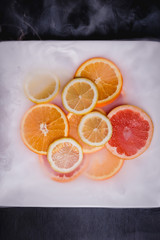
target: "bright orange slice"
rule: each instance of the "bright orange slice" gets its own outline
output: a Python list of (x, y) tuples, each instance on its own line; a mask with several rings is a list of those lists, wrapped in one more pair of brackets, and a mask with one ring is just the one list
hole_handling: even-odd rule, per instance
[(123, 165), (124, 162), (125, 161), (115, 156), (111, 153), (105, 148), (103, 148), (103, 149), (96, 153), (87, 156), (89, 159), (89, 164), (84, 174), (89, 178), (93, 179), (94, 180), (104, 180), (112, 177), (119, 172), (119, 171)]
[(46, 155), (49, 146), (53, 141), (57, 139), (68, 135), (68, 121), (65, 114), (64, 113), (59, 107), (53, 104), (40, 104), (32, 107), (26, 112), (22, 120), (21, 127), (21, 133), (22, 139), (27, 147), (34, 152), (39, 154)]
[(112, 62), (109, 60), (104, 58), (100, 58), (96, 57), (97, 58), (92, 58), (86, 61), (80, 65), (75, 74), (75, 77), (82, 77), (87, 78), (91, 80), (97, 85), (98, 91), (98, 99), (97, 106), (103, 106), (112, 102), (119, 96), (121, 91), (123, 82), (121, 73), (117, 66)]
[(61, 173), (57, 172), (54, 170), (53, 169), (49, 163), (46, 155), (39, 155), (40, 162), (45, 172), (52, 180), (63, 183), (65, 182), (69, 182), (74, 180), (80, 176), (84, 171), (87, 167), (88, 166), (88, 162), (84, 157), (81, 163), (76, 169), (71, 172), (67, 173)]
[(104, 147), (102, 146), (98, 147), (94, 147), (90, 146), (89, 145), (84, 143), (80, 138), (78, 134), (78, 126), (82, 117), (82, 115), (78, 115), (71, 113), (70, 112), (67, 116), (69, 124), (69, 136), (75, 139), (82, 147), (84, 153), (90, 153), (95, 152), (101, 149), (102, 148)]
[(49, 147), (47, 155), (47, 158), (52, 168), (57, 172), (64, 173), (68, 173), (74, 171), (81, 163), (83, 159), (83, 152), (81, 147), (74, 139), (70, 138), (62, 138), (53, 142)]
[(92, 111), (94, 112), (89, 113), (82, 117), (78, 127), (78, 133), (82, 141), (88, 145), (97, 147), (102, 146), (111, 138), (112, 134), (112, 126), (109, 119), (103, 114), (97, 111)]
[(92, 111), (96, 104), (98, 99), (98, 91), (96, 86), (92, 81), (85, 78), (80, 78), (78, 79), (74, 79), (68, 82), (66, 86), (64, 88), (62, 94), (62, 101), (64, 106), (66, 110), (75, 114), (85, 114), (91, 111)]
[(137, 157), (145, 151), (149, 146), (151, 142), (153, 134), (153, 124), (151, 118), (141, 109), (137, 107), (129, 105), (122, 105), (112, 110), (108, 115), (109, 118), (112, 124), (113, 130), (113, 134), (110, 140), (106, 145), (107, 149), (117, 156), (124, 159), (132, 159)]

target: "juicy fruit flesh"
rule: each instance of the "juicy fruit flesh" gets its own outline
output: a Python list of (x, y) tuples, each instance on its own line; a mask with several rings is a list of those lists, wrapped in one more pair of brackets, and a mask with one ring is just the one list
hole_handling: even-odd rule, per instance
[(73, 137), (74, 139), (78, 141), (78, 142), (82, 147), (84, 152), (96, 151), (97, 150), (101, 148), (99, 147), (93, 147), (92, 145), (92, 147), (84, 143), (80, 138), (78, 134), (78, 126), (82, 117), (81, 115), (71, 114), (69, 116), (68, 114), (69, 128), (69, 136)]
[(97, 86), (99, 95), (98, 100), (102, 100), (105, 99), (114, 94), (114, 93), (117, 89), (118, 81), (116, 74), (112, 68), (109, 65), (102, 62), (95, 62), (97, 63), (93, 63), (85, 67), (85, 68), (81, 73), (81, 77), (84, 77), (89, 79), (93, 81)]
[(47, 106), (43, 105), (43, 106), (36, 108), (32, 109), (32, 110), (26, 118), (23, 127), (23, 133), (28, 145), (30, 146), (37, 151), (42, 151), (47, 152), (49, 146), (52, 142), (58, 138), (64, 137), (65, 136), (66, 126), (64, 121), (59, 111), (54, 108)]
[(101, 180), (106, 179), (114, 175), (121, 167), (123, 163), (123, 160), (115, 156), (111, 153), (105, 148), (103, 148), (103, 149), (96, 153), (89, 155), (89, 164), (86, 170), (86, 175), (96, 180), (97, 179)]
[(148, 139), (150, 127), (149, 123), (137, 112), (135, 112), (132, 110), (127, 109), (125, 110), (121, 110), (111, 117), (110, 120), (112, 124), (113, 128), (113, 133), (111, 138), (108, 143), (113, 147), (117, 147), (117, 152), (120, 154), (124, 154), (127, 156), (131, 156), (136, 154), (139, 150), (145, 146), (146, 142)]
[(69, 107), (78, 111), (83, 110), (89, 107), (92, 103), (92, 101), (94, 97), (94, 91), (92, 90), (90, 85), (86, 83), (82, 82), (83, 83), (78, 82), (76, 83), (74, 83), (74, 85), (70, 87), (66, 95), (66, 99), (68, 103)]
[(56, 82), (55, 82), (54, 78), (49, 75), (45, 74), (41, 75), (35, 75), (28, 84), (28, 90), (31, 96), (35, 97), (34, 98), (39, 100), (47, 98), (54, 92), (56, 86)]
[(63, 173), (57, 172), (51, 168), (50, 164), (49, 163), (46, 155), (41, 155), (40, 158), (40, 160), (43, 165), (47, 171), (47, 172), (50, 176), (54, 180), (62, 182), (66, 182), (72, 180), (73, 180), (81, 174), (86, 167), (85, 161), (83, 158), (83, 160), (78, 167), (74, 170), (68, 173)]
[(87, 119), (85, 122), (84, 126), (82, 130), (84, 137), (90, 141), (91, 142), (100, 142), (107, 136), (108, 132), (108, 127), (105, 121), (98, 117), (94, 117)]
[(70, 168), (76, 164), (79, 158), (79, 151), (77, 147), (72, 145), (72, 144), (68, 142), (64, 142), (57, 145), (52, 151), (52, 161), (55, 162), (56, 166), (60, 168), (64, 168), (66, 169)]

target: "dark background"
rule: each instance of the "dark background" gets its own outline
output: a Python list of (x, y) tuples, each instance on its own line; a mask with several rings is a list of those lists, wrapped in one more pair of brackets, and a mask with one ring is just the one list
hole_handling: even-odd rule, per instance
[[(11, 0), (0, 0), (0, 40), (4, 41), (9, 40), (79, 40), (83, 39), (102, 40), (117, 40), (115, 39), (131, 40), (135, 39), (160, 41), (160, 1), (138, 0), (90, 0), (86, 1), (78, 0)], [(160, 240), (160, 208), (144, 209), (119, 209), (87, 208), (0, 208), (0, 240), (35, 240), (57, 240), (152, 240)]]
[(0, 0), (0, 40), (42, 40), (53, 39), (51, 40), (60, 39), (106, 39), (142, 39), (142, 38), (158, 40), (160, 39), (160, 0), (80, 0)]

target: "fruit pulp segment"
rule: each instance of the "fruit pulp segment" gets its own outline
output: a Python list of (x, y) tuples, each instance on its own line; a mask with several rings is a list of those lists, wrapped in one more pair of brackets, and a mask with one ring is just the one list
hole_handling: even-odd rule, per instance
[(107, 136), (108, 132), (108, 127), (106, 122), (100, 118), (98, 117), (91, 117), (93, 118), (86, 119), (84, 126), (82, 130), (84, 137), (90, 141), (91, 142), (100, 142)]
[(95, 62), (97, 63), (93, 63), (87, 66), (86, 66), (84, 70), (82, 70), (81, 75), (83, 77), (85, 77), (93, 81), (97, 86), (99, 95), (98, 99), (101, 100), (105, 99), (110, 96), (113, 95), (116, 90), (117, 90), (118, 80), (115, 72), (109, 65), (102, 62)]
[(33, 109), (28, 116), (25, 121), (24, 128), (25, 137), (27, 140), (28, 144), (32, 146), (35, 149), (39, 151), (47, 151), (48, 148), (51, 143), (56, 139), (64, 136), (65, 134), (65, 124), (63, 119), (62, 118), (60, 113), (55, 109), (48, 107), (43, 107), (43, 109), (38, 108)]
[(141, 114), (128, 109), (119, 111), (114, 115), (110, 118), (113, 128), (113, 133), (111, 139), (109, 140), (109, 144), (113, 147), (117, 147), (117, 151), (119, 154), (123, 154), (123, 153), (127, 156), (131, 156), (137, 153), (138, 150), (144, 147), (148, 138), (149, 134), (150, 126), (148, 122), (140, 115)]
[(65, 143), (59, 143), (52, 151), (52, 161), (55, 162), (56, 166), (60, 168), (66, 168), (66, 169), (70, 168), (75, 165), (78, 160), (79, 160), (79, 149), (75, 146), (68, 142), (63, 142)]
[(54, 78), (49, 75), (45, 74), (47, 75), (42, 74), (44, 75), (37, 75), (32, 79), (28, 83), (28, 90), (31, 96), (32, 96), (36, 99), (44, 99), (49, 97), (54, 91), (56, 86), (56, 82), (55, 82)]
[(90, 85), (84, 82), (80, 83), (81, 82), (77, 82), (69, 88), (67, 93), (66, 96), (67, 104), (68, 102), (69, 107), (78, 111), (88, 108), (91, 104), (94, 97), (94, 92)]
[(103, 149), (96, 153), (89, 155), (89, 164), (86, 170), (86, 174), (87, 176), (98, 180), (98, 179), (101, 180), (106, 179), (112, 176), (116, 173), (117, 173), (123, 164), (124, 160), (121, 159), (115, 156), (105, 148), (103, 148)]

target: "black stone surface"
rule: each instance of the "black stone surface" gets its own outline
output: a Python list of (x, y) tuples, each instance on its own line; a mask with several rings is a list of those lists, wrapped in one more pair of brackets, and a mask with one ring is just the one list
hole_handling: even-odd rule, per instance
[(74, 208), (13, 208), (7, 209), (0, 209), (0, 239), (3, 240), (65, 240), (135, 240), (160, 240), (160, 209), (157, 208), (153, 209), (108, 209)]
[(0, 9), (0, 40), (27, 40), (68, 39), (134, 39), (139, 39), (144, 38), (156, 40), (160, 38), (160, 0), (77, 0), (1, 0)]
[[(72, 40), (91, 39), (95, 40), (122, 39), (126, 39), (130, 40), (135, 39), (144, 39), (160, 41), (160, 0), (151, 0), (90, 0), (86, 1), (78, 0), (0, 0), (0, 40), (4, 41), (11, 40)], [(119, 240), (160, 240), (160, 208), (146, 209), (119, 209), (87, 208), (0, 208), (0, 240), (42, 240)]]

